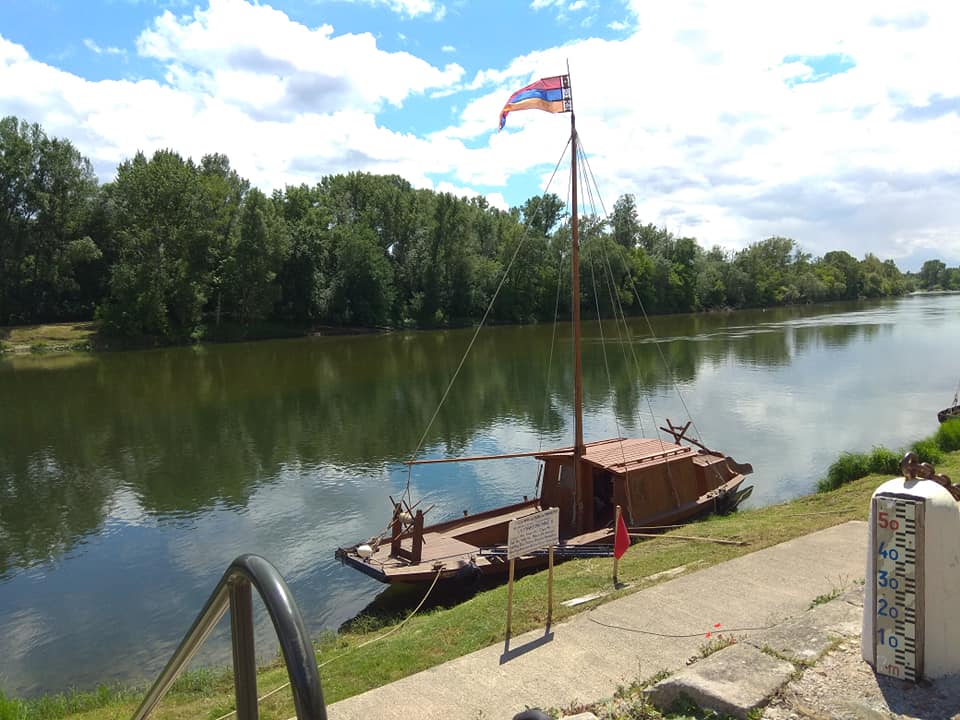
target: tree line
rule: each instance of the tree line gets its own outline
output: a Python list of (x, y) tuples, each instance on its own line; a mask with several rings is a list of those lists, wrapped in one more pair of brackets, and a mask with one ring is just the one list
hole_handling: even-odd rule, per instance
[[(557, 312), (557, 298), (569, 297), (570, 223), (563, 203), (555, 194), (531, 198), (508, 212), (491, 206), (483, 197), (467, 198), (415, 188), (398, 176), (357, 172), (324, 177), (314, 185), (289, 186), (266, 195), (232, 169), (228, 157), (206, 154), (198, 163), (171, 150), (138, 154), (118, 165), (115, 180), (99, 184), (89, 161), (68, 140), (48, 137), (40, 126), (9, 116), (0, 120), (0, 325), (97, 318), (105, 334), (128, 338), (200, 339), (223, 325), (246, 327), (267, 321), (302, 325), (433, 327), (479, 321), (509, 268), (489, 319), (506, 324), (550, 320)], [(707, 251), (692, 239), (640, 221), (633, 195), (621, 195), (609, 217), (581, 217), (581, 274), (584, 312), (605, 316), (625, 312), (673, 313), (898, 295), (912, 288), (914, 279), (868, 253), (861, 261), (841, 249), (817, 258), (805, 253), (792, 238), (771, 237), (733, 253), (716, 246)], [(960, 283), (960, 270), (938, 273)], [(569, 302), (558, 304), (561, 317), (569, 316)]]

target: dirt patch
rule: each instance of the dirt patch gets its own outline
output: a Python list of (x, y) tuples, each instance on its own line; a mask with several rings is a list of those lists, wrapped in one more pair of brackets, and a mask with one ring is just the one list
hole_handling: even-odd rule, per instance
[(846, 639), (790, 684), (768, 705), (762, 716), (763, 720), (883, 720), (907, 718), (920, 718), (924, 720), (960, 720), (960, 679), (956, 676), (914, 684), (875, 674), (871, 666), (862, 660), (859, 636)]

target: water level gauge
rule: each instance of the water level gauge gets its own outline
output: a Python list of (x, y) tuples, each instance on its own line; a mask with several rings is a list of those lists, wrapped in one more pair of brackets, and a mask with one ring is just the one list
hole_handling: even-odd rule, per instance
[(874, 668), (878, 673), (914, 682), (923, 676), (923, 548), (925, 499), (916, 497), (879, 493), (874, 496), (871, 516), (874, 526), (873, 566), (874, 570)]

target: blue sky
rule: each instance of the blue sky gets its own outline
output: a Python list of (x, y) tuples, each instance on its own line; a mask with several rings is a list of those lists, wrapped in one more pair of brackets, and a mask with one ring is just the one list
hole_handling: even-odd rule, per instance
[[(960, 10), (945, 0), (903, 3), (811, 1), (790, 5), (754, 0), (649, 2), (645, 0), (195, 0), (1, 0), (0, 5), (0, 113), (38, 122), (52, 135), (70, 138), (92, 161), (102, 182), (111, 180), (117, 164), (137, 152), (169, 147), (195, 158), (209, 152), (225, 152), (240, 173), (265, 190), (352, 170), (400, 174), (419, 187), (484, 196), (499, 207), (515, 206), (541, 190), (564, 146), (569, 119), (532, 111), (511, 115), (504, 133), (496, 133), (497, 112), (512, 91), (540, 77), (562, 73), (570, 61), (578, 125), (607, 209), (621, 193), (634, 193), (642, 219), (696, 237), (702, 245), (736, 249), (773, 234), (792, 236), (814, 256), (835, 249), (874, 253), (912, 269), (932, 256), (960, 263), (960, 160), (953, 150), (960, 135), (960, 56), (951, 29), (960, 26)], [(566, 182), (551, 188), (564, 197)]]

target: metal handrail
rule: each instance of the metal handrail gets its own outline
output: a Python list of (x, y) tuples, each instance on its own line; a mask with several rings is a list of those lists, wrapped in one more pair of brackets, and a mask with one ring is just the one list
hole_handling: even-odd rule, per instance
[(231, 563), (191, 627), (133, 716), (132, 720), (146, 720), (229, 608), (231, 612), (231, 628), (237, 720), (257, 720), (258, 714), (251, 586), (256, 588), (273, 622), (289, 677), (298, 720), (327, 720), (320, 679), (311, 643), (298, 608), (287, 585), (275, 567), (261, 556), (246, 554), (238, 557)]

